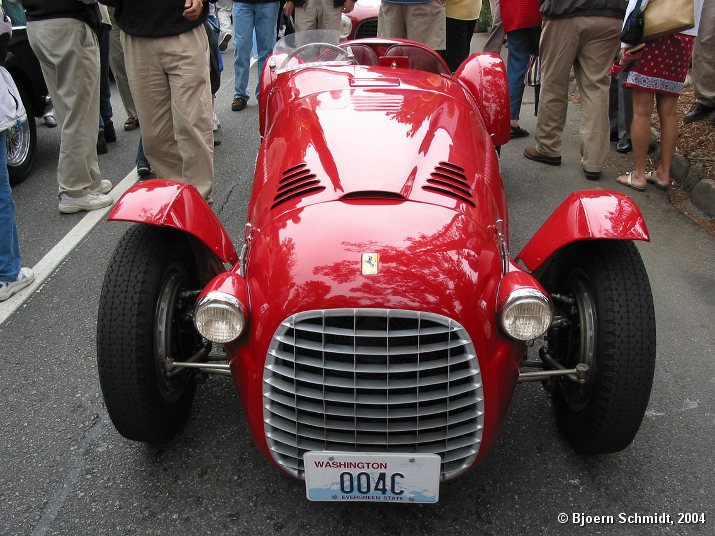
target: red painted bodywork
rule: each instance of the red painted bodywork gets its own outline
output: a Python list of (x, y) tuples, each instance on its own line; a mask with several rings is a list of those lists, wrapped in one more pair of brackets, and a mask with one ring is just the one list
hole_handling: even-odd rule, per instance
[[(243, 264), (217, 277), (204, 289), (232, 293), (246, 304), (250, 299), (250, 322), (244, 335), (225, 346), (233, 376), (253, 439), (271, 461), (264, 430), (263, 381), (266, 355), (276, 329), (287, 317), (303, 311), (343, 308), (385, 308), (432, 312), (456, 320), (468, 331), (478, 356), (484, 394), (484, 430), (475, 464), (487, 454), (506, 415), (526, 348), (524, 343), (507, 338), (498, 325), (498, 302), (520, 287), (542, 290), (538, 282), (506, 256), (509, 235), (507, 205), (494, 142), (503, 143), (508, 120), (508, 99), (503, 68), (491, 55), (474, 55), (461, 67), (457, 77), (404, 68), (356, 65), (315, 67), (276, 74), (270, 57), (262, 74), (260, 107), (262, 143), (256, 163)], [(573, 194), (549, 219), (521, 254), (530, 269), (569, 241), (600, 237), (648, 239), (638, 208), (625, 196), (606, 191)], [(165, 181), (144, 182), (126, 193), (109, 217), (184, 229), (205, 241), (224, 261), (237, 258), (225, 232), (194, 188)], [(379, 253), (378, 275), (364, 275), (361, 268), (362, 253)], [(394, 40), (365, 40), (382, 53)]]
[(574, 192), (559, 206), (539, 229), (519, 254), (517, 258), (523, 261), (526, 267), (532, 271), (538, 267), (556, 251), (566, 244), (580, 240), (597, 239), (620, 239), (649, 241), (649, 234), (641, 213), (634, 201), (626, 195), (610, 191), (593, 190)]
[(109, 215), (108, 220), (129, 221), (173, 228), (188, 232), (202, 241), (224, 262), (235, 264), (239, 258), (228, 235), (218, 219), (196, 188), (188, 184), (165, 180), (148, 180), (133, 185), (116, 203)]

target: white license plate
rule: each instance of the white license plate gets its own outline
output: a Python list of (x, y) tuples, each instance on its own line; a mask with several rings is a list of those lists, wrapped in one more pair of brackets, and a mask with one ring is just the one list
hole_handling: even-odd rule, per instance
[(312, 451), (304, 454), (303, 458), (304, 462), (307, 498), (313, 501), (360, 501), (393, 502), (436, 503), (439, 495), (440, 457), (435, 454), (354, 453), (323, 451)]

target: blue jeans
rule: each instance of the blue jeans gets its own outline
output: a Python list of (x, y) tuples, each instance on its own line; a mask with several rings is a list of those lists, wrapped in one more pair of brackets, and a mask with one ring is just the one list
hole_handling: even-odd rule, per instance
[(149, 165), (149, 163), (145, 155), (143, 147), (143, 141), (142, 137), (140, 137), (136, 159), (136, 165), (145, 164)]
[(510, 101), (510, 119), (515, 120), (519, 120), (520, 110), (525, 85), (524, 78), (530, 54), (539, 54), (539, 45), (540, 27), (533, 27), (507, 32), (508, 50), (507, 73)]
[(0, 136), (0, 181), (0, 281), (16, 281), (19, 272), (21, 261), (17, 229), (15, 218), (15, 205), (12, 198), (7, 167), (5, 146), (6, 140), (6, 131), (1, 131)]
[(250, 69), (251, 49), (254, 29), (255, 29), (258, 59), (258, 68), (259, 82), (256, 87), (255, 93), (257, 98), (259, 92), (260, 76), (266, 59), (271, 53), (276, 41), (277, 19), (280, 2), (275, 2), (252, 4), (234, 1), (232, 14), (234, 27), (234, 48), (235, 91), (234, 99), (239, 98), (249, 101), (249, 94), (247, 88)]
[(111, 102), (111, 95), (109, 75), (109, 57), (110, 35), (110, 25), (102, 24), (99, 38), (100, 56), (100, 107), (99, 130), (104, 130), (104, 124), (112, 120), (113, 112)]

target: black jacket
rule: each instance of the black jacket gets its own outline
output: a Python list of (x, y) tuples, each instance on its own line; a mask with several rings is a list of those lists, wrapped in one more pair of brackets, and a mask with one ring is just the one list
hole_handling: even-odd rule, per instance
[(115, 15), (118, 25), (126, 34), (138, 37), (165, 37), (178, 35), (191, 30), (205, 22), (208, 15), (208, 5), (204, 4), (203, 11), (197, 20), (191, 21), (183, 17), (184, 0), (99, 0), (106, 5), (116, 7)]
[(98, 25), (101, 19), (98, 4), (86, 4), (78, 0), (21, 0), (26, 12), (26, 17), (28, 21), (33, 21), (60, 18), (72, 18), (80, 20), (87, 23), (94, 28)]
[(628, 2), (628, 0), (539, 0), (542, 5), (541, 11), (543, 18), (547, 20), (573, 17), (580, 16), (602, 16), (623, 19)]

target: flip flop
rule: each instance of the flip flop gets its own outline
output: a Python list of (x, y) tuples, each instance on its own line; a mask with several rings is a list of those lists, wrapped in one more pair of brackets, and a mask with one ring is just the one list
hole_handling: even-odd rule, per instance
[(653, 172), (651, 171), (646, 174), (646, 182), (653, 185), (654, 186), (659, 189), (664, 191), (668, 191), (670, 188), (670, 184), (666, 186), (662, 185), (656, 181), (653, 177)]
[[(632, 174), (635, 172), (630, 172), (624, 175), (617, 177), (616, 181), (621, 184), (629, 187), (637, 191), (642, 192), (646, 191), (646, 187), (637, 186), (632, 183)], [(619, 180), (622, 177), (626, 177), (626, 182)]]

